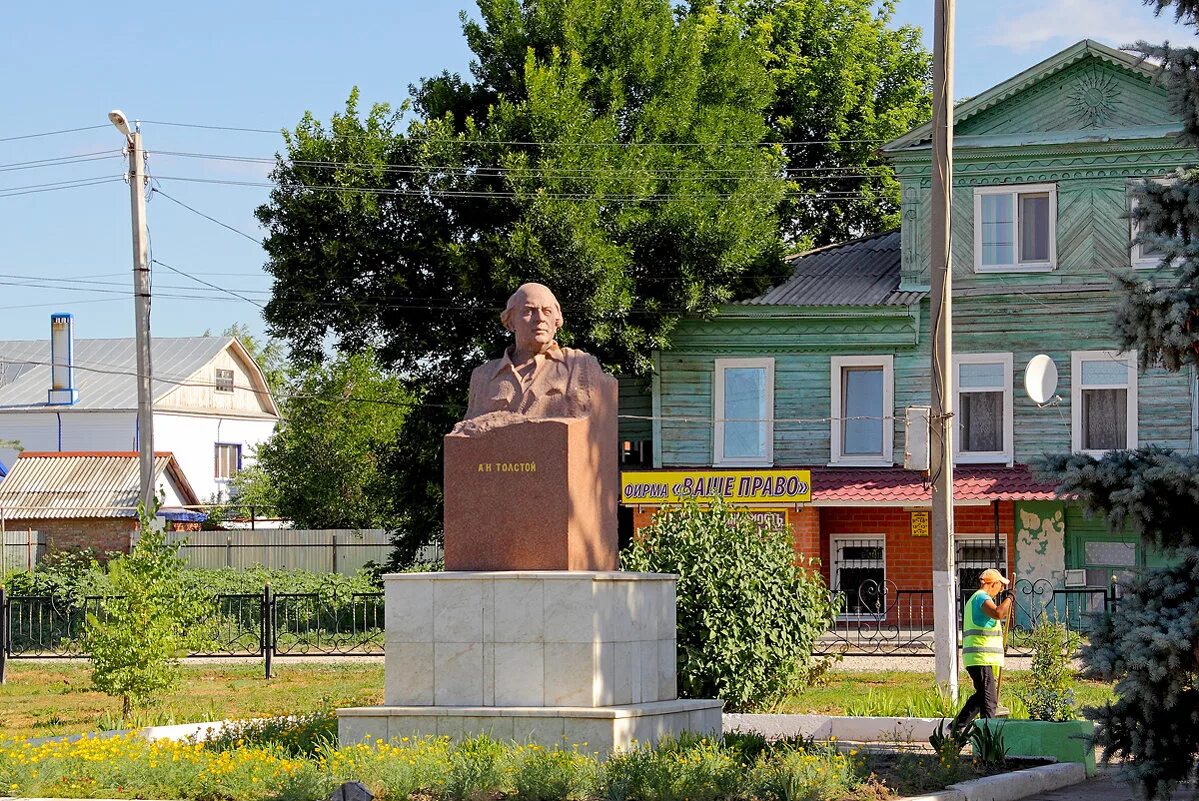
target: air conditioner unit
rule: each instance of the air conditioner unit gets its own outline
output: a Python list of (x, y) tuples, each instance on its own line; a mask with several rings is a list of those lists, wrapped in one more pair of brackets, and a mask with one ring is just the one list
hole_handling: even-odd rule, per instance
[(1067, 588), (1085, 587), (1087, 584), (1086, 569), (1067, 569), (1065, 572), (1065, 578), (1064, 583)]
[(931, 406), (908, 406), (905, 411), (905, 437), (904, 468), (908, 470), (927, 472), (929, 468), (929, 420), (931, 413)]

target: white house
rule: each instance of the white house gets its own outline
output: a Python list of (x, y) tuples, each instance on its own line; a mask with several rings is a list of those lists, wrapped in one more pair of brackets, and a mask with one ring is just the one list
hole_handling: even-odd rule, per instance
[[(23, 450), (36, 452), (109, 451), (137, 451), (138, 443), (135, 339), (71, 339), (69, 315), (54, 315), (54, 356), (50, 341), (0, 341), (0, 440), (16, 441)], [(152, 338), (154, 450), (172, 453), (197, 496), (207, 501), (226, 487), (231, 476), (248, 463), (256, 447), (270, 437), (280, 416), (260, 368), (237, 339), (230, 337)], [(0, 447), (0, 464), (11, 470), (19, 450)]]

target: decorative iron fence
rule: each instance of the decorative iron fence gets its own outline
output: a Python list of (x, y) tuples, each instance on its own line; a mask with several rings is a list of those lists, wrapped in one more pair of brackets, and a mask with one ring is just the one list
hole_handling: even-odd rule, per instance
[[(935, 649), (932, 590), (899, 589), (893, 582), (870, 580), (859, 583), (852, 599), (844, 593), (833, 593), (833, 600), (840, 613), (832, 629), (819, 639), (816, 654), (823, 655), (933, 656)], [(1117, 598), (1115, 588), (1058, 588), (1046, 578), (1034, 580), (1020, 579), (1013, 583), (1014, 605), (1013, 624), (1008, 642), (1008, 654), (1028, 655), (1031, 651), (1027, 635), (1035, 625), (1045, 619), (1060, 621), (1072, 631), (1085, 636), (1096, 620), (1115, 609)], [(959, 594), (956, 617), (960, 623), (965, 604), (974, 592), (972, 588)]]
[[(268, 585), (261, 593), (218, 595), (212, 599), (210, 615), (199, 623), (201, 645), (190, 652), (190, 656), (215, 658), (232, 657), (257, 657), (263, 659), (265, 675), (270, 678), (273, 658), (293, 656), (382, 656), (385, 636), (383, 593), (358, 593), (340, 596), (326, 596), (319, 593), (274, 593)], [(45, 596), (9, 596), (0, 586), (0, 682), (3, 678), (8, 659), (39, 658), (77, 658), (86, 656), (83, 633), (87, 615), (103, 615), (103, 598), (96, 597), (68, 600)]]
[[(268, 585), (261, 593), (219, 595), (212, 600), (211, 615), (201, 623), (203, 644), (189, 655), (204, 657), (255, 657), (263, 659), (265, 676), (271, 676), (273, 659), (297, 656), (376, 656), (384, 653), (385, 621), (383, 593), (359, 593), (335, 596), (312, 593), (274, 593)], [(832, 596), (841, 613), (833, 628), (819, 639), (816, 654), (933, 656), (935, 651), (932, 590), (898, 588), (893, 582), (868, 579), (859, 583), (853, 599), (840, 592)], [(0, 589), (0, 682), (8, 659), (37, 658), (76, 658), (86, 656), (82, 634), (88, 614), (103, 615), (103, 599), (96, 597), (67, 601), (46, 596), (8, 596)], [(1046, 618), (1060, 621), (1084, 636), (1097, 619), (1114, 610), (1118, 596), (1114, 588), (1058, 588), (1046, 579), (1016, 581), (1014, 624), (1008, 643), (1009, 654), (1029, 654), (1028, 634), (1033, 625)], [(958, 599), (958, 617), (971, 594), (968, 590)]]

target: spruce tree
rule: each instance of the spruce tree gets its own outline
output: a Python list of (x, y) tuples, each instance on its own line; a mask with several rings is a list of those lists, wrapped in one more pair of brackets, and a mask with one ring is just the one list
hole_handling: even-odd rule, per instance
[[(1168, 797), (1176, 784), (1196, 778), (1199, 761), (1199, 530), (1199, 458), (1152, 446), (1129, 452), (1113, 452), (1099, 459), (1078, 455), (1050, 457), (1041, 465), (1060, 482), (1059, 491), (1104, 518), (1113, 530), (1131, 529), (1146, 545), (1170, 557), (1171, 566), (1144, 571), (1126, 586), (1115, 610), (1090, 632), (1090, 642), (1080, 653), (1087, 677), (1116, 682), (1116, 700), (1087, 713), (1097, 721), (1096, 737), (1106, 759), (1122, 759), (1130, 777), (1140, 783), (1147, 799)], [(1140, 232), (1134, 241), (1161, 255), (1162, 267), (1153, 277), (1120, 278), (1125, 294), (1114, 324), (1123, 349), (1138, 349), (1142, 369), (1159, 366), (1178, 373), (1199, 363), (1199, 168), (1180, 169), (1169, 181), (1145, 181), (1133, 189), (1137, 201), (1132, 215)], [(1199, 148), (1199, 49), (1138, 42), (1134, 49), (1160, 66), (1173, 108), (1182, 120), (1181, 141)], [(1199, 28), (1199, 0), (1145, 0), (1159, 14), (1171, 10), (1180, 26)]]

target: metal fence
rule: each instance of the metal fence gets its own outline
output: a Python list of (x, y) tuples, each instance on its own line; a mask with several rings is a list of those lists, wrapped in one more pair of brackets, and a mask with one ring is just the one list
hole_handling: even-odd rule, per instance
[(11, 570), (32, 570), (43, 558), (47, 549), (47, 541), (43, 533), (30, 529), (7, 531), (0, 532), (0, 576)]
[(370, 562), (387, 563), (391, 549), (388, 535), (381, 529), (336, 529), (314, 530), (286, 529), (257, 529), (186, 532), (171, 532), (167, 542), (182, 544), (179, 552), (189, 568), (228, 568), (243, 569), (258, 566), (274, 569), (306, 570), (312, 572), (351, 575)]
[[(254, 657), (263, 659), (265, 675), (271, 676), (273, 659), (294, 656), (352, 656), (382, 655), (385, 641), (384, 594), (377, 592), (331, 596), (320, 593), (276, 593), (268, 586), (260, 593), (218, 595), (212, 600), (210, 616), (199, 623), (204, 642), (189, 655), (208, 657)], [(833, 595), (842, 612), (833, 628), (819, 639), (816, 654), (933, 656), (935, 651), (932, 590), (898, 588), (892, 582), (862, 582), (854, 599), (848, 601), (843, 593)], [(103, 599), (94, 596), (70, 601), (47, 596), (8, 596), (0, 586), (0, 681), (8, 659), (35, 658), (76, 658), (86, 656), (82, 635), (87, 615), (104, 615)], [(1015, 581), (1016, 613), (1008, 647), (1009, 654), (1024, 655), (1031, 651), (1028, 635), (1032, 626), (1044, 619), (1058, 620), (1084, 637), (1096, 620), (1113, 611), (1118, 601), (1115, 588), (1058, 588), (1045, 579)], [(972, 592), (964, 592), (959, 599), (958, 618)]]
[[(852, 598), (843, 593), (832, 594), (839, 613), (837, 622), (818, 642), (816, 654), (823, 655), (933, 656), (935, 651), (932, 589), (900, 589), (893, 582), (866, 580), (857, 586)], [(1064, 623), (1071, 631), (1085, 636), (1097, 620), (1116, 609), (1117, 593), (1115, 588), (1061, 588), (1044, 578), (1035, 580), (1020, 579), (1013, 583), (1014, 605), (1013, 624), (1008, 641), (1008, 654), (1025, 655), (1032, 653), (1028, 634), (1036, 624), (1047, 619)], [(960, 623), (965, 604), (976, 590), (962, 590), (958, 599), (957, 616)]]
[[(255, 657), (263, 659), (265, 676), (270, 677), (274, 658), (293, 656), (382, 656), (385, 636), (384, 593), (356, 593), (333, 597), (317, 593), (274, 593), (268, 585), (261, 593), (219, 595), (212, 599), (210, 616), (199, 622), (201, 644), (188, 655), (213, 658), (232, 657)], [(87, 656), (82, 635), (88, 615), (104, 616), (104, 599), (97, 597), (67, 600), (46, 596), (8, 596), (0, 586), (0, 682), (8, 659), (37, 658), (77, 658)]]

